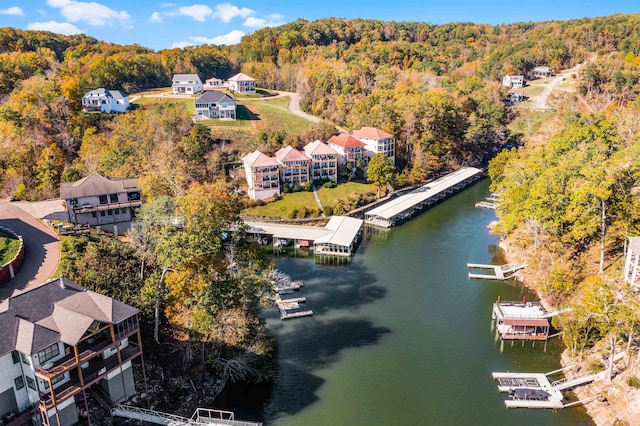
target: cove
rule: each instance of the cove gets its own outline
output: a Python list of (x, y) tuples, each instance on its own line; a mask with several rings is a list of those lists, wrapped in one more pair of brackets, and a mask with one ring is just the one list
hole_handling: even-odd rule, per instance
[(262, 315), (278, 344), (277, 365), (273, 382), (268, 385), (230, 385), (216, 401), (216, 408), (234, 411), (238, 418), (262, 421), (269, 425), (536, 425), (594, 425), (581, 406), (560, 410), (505, 410), (504, 405), (505, 394), (500, 394), (491, 376), (491, 371), (548, 372), (560, 367), (561, 340), (557, 338), (545, 342), (503, 342), (495, 336), (491, 319), (492, 303), (500, 296), (502, 300), (538, 300), (534, 294), (519, 284), (468, 279), (466, 263), (504, 263), (497, 246), (499, 239), (488, 232), (487, 225), (496, 218), (494, 211), (474, 208), (474, 204), (487, 196), (489, 183), (486, 179), (410, 221), (388, 231), (369, 229), (350, 266), (317, 265), (312, 259), (281, 258), (277, 262), (278, 268), (305, 284), (299, 295), (308, 298), (305, 308), (314, 310), (314, 317), (281, 321), (275, 308), (267, 308)]

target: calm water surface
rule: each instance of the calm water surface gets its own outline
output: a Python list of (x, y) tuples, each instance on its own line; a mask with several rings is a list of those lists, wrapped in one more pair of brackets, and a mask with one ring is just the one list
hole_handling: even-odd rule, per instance
[(487, 226), (495, 217), (495, 212), (475, 208), (473, 204), (487, 196), (489, 182), (485, 180), (407, 223), (389, 231), (369, 232), (350, 266), (317, 266), (312, 259), (281, 259), (277, 266), (296, 280), (304, 280), (304, 287), (299, 295), (307, 298), (307, 308), (314, 311), (314, 317), (281, 321), (274, 307), (264, 312), (268, 327), (278, 339), (278, 367), (273, 384), (266, 386), (230, 386), (216, 403), (217, 407), (235, 410), (237, 418), (263, 421), (269, 425), (567, 425), (593, 425), (581, 407), (558, 410), (505, 410), (504, 405), (505, 394), (500, 394), (491, 376), (492, 371), (546, 372), (559, 368), (559, 357), (562, 347), (558, 338), (546, 343), (504, 343), (495, 336), (491, 320), (491, 306), (498, 296), (505, 300), (535, 299), (535, 295), (517, 285), (498, 282), (468, 280), (466, 263), (501, 263), (496, 237), (488, 234)]

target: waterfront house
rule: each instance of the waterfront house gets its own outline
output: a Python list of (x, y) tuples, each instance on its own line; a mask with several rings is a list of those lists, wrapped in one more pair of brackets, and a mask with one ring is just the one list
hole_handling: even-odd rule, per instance
[(332, 181), (337, 182), (337, 168), (338, 154), (335, 150), (319, 140), (316, 140), (304, 146), (304, 151), (306, 156), (311, 159), (311, 180)]
[(127, 95), (117, 90), (110, 90), (102, 88), (98, 88), (88, 92), (83, 96), (81, 101), (83, 112), (103, 112), (107, 113), (116, 112), (125, 112), (129, 106), (129, 100)]
[(496, 323), (496, 327), (502, 338), (506, 340), (547, 340), (550, 326), (548, 312), (537, 302), (527, 302), (524, 298), (522, 302), (501, 302), (498, 300), (493, 307), (493, 318)]
[(392, 135), (374, 127), (362, 127), (361, 129), (355, 130), (351, 133), (352, 136), (366, 144), (365, 149), (369, 152), (369, 156), (372, 157), (378, 153), (382, 153), (392, 160), (393, 164), (395, 164), (395, 142)]
[(280, 179), (284, 182), (304, 184), (310, 180), (310, 166), (311, 160), (302, 152), (290, 146), (279, 149), (275, 154), (276, 159), (280, 166)]
[(279, 165), (276, 159), (268, 156), (257, 150), (242, 158), (244, 165), (246, 178), (248, 186), (248, 194), (251, 199), (256, 200), (260, 200), (272, 197), (280, 194), (280, 180)]
[(194, 94), (203, 91), (203, 85), (198, 75), (196, 74), (175, 74), (172, 79), (172, 94)]
[(196, 119), (211, 119), (232, 120), (236, 120), (236, 101), (232, 98), (224, 93), (219, 91), (206, 91), (195, 100), (195, 105)]
[(553, 71), (550, 67), (546, 66), (538, 66), (529, 72), (529, 78), (532, 79), (542, 78), (552, 76), (554, 75)]
[(87, 397), (92, 394), (97, 394), (110, 405), (125, 400), (136, 393), (136, 380), (132, 371), (132, 361), (140, 359), (143, 370), (144, 365), (137, 309), (108, 297), (88, 290), (65, 278), (61, 277), (0, 302), (0, 402), (0, 423), (17, 426), (27, 424), (72, 426), (78, 422), (80, 409), (87, 413), (89, 423), (102, 419), (91, 419), (93, 413), (88, 410)]
[(327, 140), (327, 145), (336, 151), (341, 164), (344, 165), (352, 161), (354, 165), (359, 160), (363, 160), (363, 166), (366, 165), (367, 159), (366, 145), (365, 143), (346, 133), (340, 133), (333, 136)]
[(625, 263), (624, 276), (625, 280), (635, 287), (640, 287), (640, 237), (630, 237), (627, 250), (627, 255)]
[(524, 85), (524, 76), (522, 75), (505, 75), (503, 78), (502, 82), (503, 86), (505, 86), (511, 88), (522, 88)]
[(104, 177), (96, 173), (74, 182), (62, 183), (60, 189), (60, 197), (65, 200), (70, 222), (80, 225), (100, 226), (101, 229), (113, 232), (117, 236), (118, 232), (128, 229), (131, 221), (135, 216), (135, 210), (141, 206), (141, 189), (138, 185), (137, 179), (120, 179)]

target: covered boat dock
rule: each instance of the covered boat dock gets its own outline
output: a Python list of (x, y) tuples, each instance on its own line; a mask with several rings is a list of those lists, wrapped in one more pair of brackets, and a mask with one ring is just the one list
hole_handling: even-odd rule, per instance
[(276, 244), (292, 241), (296, 247), (313, 247), (314, 253), (331, 256), (351, 256), (355, 250), (361, 237), (363, 220), (344, 216), (332, 216), (327, 224), (323, 227), (294, 225), (251, 221), (245, 222), (248, 227), (247, 232), (261, 236), (271, 236)]
[(429, 183), (394, 199), (365, 213), (365, 223), (373, 225), (388, 228), (396, 225), (415, 216), (435, 204), (453, 194), (467, 187), (481, 178), (482, 170), (471, 167), (467, 167), (458, 170)]
[(506, 340), (547, 340), (550, 328), (549, 315), (539, 302), (527, 302), (523, 300), (522, 302), (496, 302), (493, 306), (493, 318), (496, 322), (496, 327), (502, 338)]

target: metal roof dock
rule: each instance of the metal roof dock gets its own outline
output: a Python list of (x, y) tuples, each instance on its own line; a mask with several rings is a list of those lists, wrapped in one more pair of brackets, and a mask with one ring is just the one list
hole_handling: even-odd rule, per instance
[(390, 201), (365, 213), (365, 223), (386, 228), (394, 226), (419, 214), (434, 204), (463, 189), (475, 182), (481, 178), (482, 170), (471, 167), (466, 167), (453, 172)]

